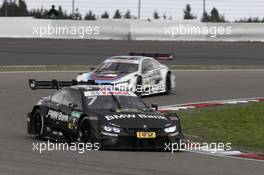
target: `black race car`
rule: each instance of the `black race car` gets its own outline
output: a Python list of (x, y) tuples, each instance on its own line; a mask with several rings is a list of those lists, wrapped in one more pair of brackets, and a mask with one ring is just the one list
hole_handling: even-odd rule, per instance
[(154, 105), (150, 108), (138, 97), (132, 92), (126, 91), (116, 91), (110, 88), (97, 85), (92, 85), (93, 82), (61, 81), (54, 80), (50, 81), (37, 81), (30, 78), (29, 83), (30, 88), (34, 90), (39, 89), (58, 89), (53, 95), (41, 98), (30, 113), (27, 116), (27, 128), (29, 134), (34, 135), (38, 138), (60, 141), (88, 143), (99, 143), (102, 148), (123, 148), (127, 149), (134, 148), (139, 149), (143, 148), (154, 149), (163, 149), (166, 143), (178, 143), (182, 137), (182, 135), (179, 117), (175, 114), (167, 113), (161, 113), (157, 111), (157, 105)]

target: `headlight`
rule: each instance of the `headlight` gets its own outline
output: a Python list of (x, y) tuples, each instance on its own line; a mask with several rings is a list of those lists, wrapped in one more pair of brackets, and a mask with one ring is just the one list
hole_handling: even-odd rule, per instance
[(163, 130), (167, 133), (175, 132), (176, 130), (176, 126), (172, 126), (167, 128), (166, 128)]
[(115, 127), (111, 126), (103, 126), (103, 129), (108, 132), (120, 133), (120, 128)]

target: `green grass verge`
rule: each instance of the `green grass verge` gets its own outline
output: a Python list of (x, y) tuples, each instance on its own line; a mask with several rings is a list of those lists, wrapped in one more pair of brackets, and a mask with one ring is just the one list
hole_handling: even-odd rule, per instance
[(222, 142), (226, 143), (231, 142), (233, 148), (245, 151), (251, 151), (264, 152), (264, 101), (259, 103), (252, 103), (241, 105), (236, 106), (234, 105), (230, 105), (218, 107), (214, 107), (195, 109), (177, 112), (180, 115), (182, 124), (182, 129), (184, 133), (189, 139), (193, 141), (204, 142)]

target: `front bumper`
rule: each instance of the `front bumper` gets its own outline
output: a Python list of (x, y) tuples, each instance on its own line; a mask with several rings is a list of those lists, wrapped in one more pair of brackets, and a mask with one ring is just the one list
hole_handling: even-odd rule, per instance
[[(181, 134), (179, 132), (169, 133), (171, 134), (156, 131), (156, 138), (147, 138), (141, 139), (143, 138), (137, 138), (136, 134), (137, 130), (132, 132), (121, 132), (120, 134), (116, 134), (103, 132), (100, 133), (100, 139), (101, 145), (103, 149), (149, 149), (153, 149), (164, 150), (165, 148), (165, 144), (178, 142), (181, 138)], [(150, 131), (146, 131), (144, 132), (148, 132)]]

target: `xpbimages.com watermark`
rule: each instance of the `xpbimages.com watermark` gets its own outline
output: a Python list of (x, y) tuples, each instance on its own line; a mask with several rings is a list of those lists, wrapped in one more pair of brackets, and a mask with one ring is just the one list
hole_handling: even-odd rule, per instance
[(218, 143), (214, 142), (210, 143), (202, 142), (204, 143), (198, 143), (187, 141), (189, 142), (183, 142), (181, 139), (180, 142), (174, 143), (165, 143), (164, 148), (165, 151), (168, 151), (172, 153), (180, 151), (197, 151), (204, 152), (215, 153), (219, 150), (223, 150), (228, 151), (232, 150), (232, 144), (230, 143)]
[[(83, 154), (88, 151), (96, 151), (100, 150), (100, 143), (77, 143), (79, 142), (69, 144), (67, 143), (50, 142), (49, 140), (46, 142), (40, 142), (32, 143), (32, 151), (40, 153), (40, 154), (51, 151), (71, 151), (75, 152), (79, 154)], [(205, 142), (201, 143), (197, 143), (188, 141), (184, 141), (184, 142), (180, 140), (179, 142), (171, 143), (165, 143), (164, 146), (164, 150), (172, 153), (180, 151), (195, 151), (202, 152), (215, 153), (219, 150), (231, 151), (232, 149), (231, 143), (225, 143), (217, 142), (219, 143), (214, 142), (208, 143)]]
[(112, 85), (99, 85), (100, 89), (100, 91), (107, 92), (117, 92), (115, 93), (122, 92), (128, 92), (141, 93), (152, 94), (150, 93), (165, 92), (166, 90), (166, 86), (164, 85), (141, 85), (131, 86), (123, 84), (114, 84)]
[(219, 35), (231, 35), (232, 33), (232, 27), (230, 26), (225, 27), (223, 26), (209, 26), (211, 27), (205, 26), (198, 26), (187, 24), (179, 24), (174, 26), (166, 27), (164, 29), (164, 34), (169, 36), (173, 38), (178, 36), (181, 35), (202, 35), (209, 36), (213, 38), (214, 38)]
[(32, 150), (33, 152), (37, 152), (41, 154), (48, 151), (73, 151), (78, 153), (81, 154), (85, 153), (87, 151), (98, 151), (100, 148), (100, 143), (72, 143), (70, 144), (64, 143), (50, 142), (49, 140), (46, 142), (40, 142), (32, 143)]
[(49, 25), (41, 26), (34, 26), (33, 29), (33, 36), (38, 37), (42, 37), (47, 35), (64, 36), (71, 36), (81, 38), (83, 38), (87, 36), (98, 35), (100, 34), (100, 27), (96, 26), (63, 26), (56, 24), (52, 24), (54, 25), (47, 24)]

